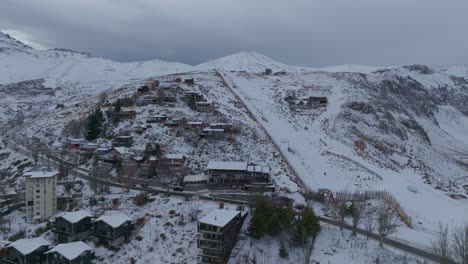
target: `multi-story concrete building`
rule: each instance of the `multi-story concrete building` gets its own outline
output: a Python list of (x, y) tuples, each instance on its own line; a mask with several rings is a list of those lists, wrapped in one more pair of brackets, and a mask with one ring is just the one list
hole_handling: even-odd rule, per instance
[(198, 255), (198, 263), (226, 263), (232, 250), (238, 239), (238, 235), (244, 218), (245, 212), (229, 210), (218, 209), (213, 211), (201, 219), (199, 220), (198, 227), (199, 236), (198, 241), (198, 248), (202, 249), (202, 253)]
[(57, 193), (56, 188), (58, 172), (56, 171), (49, 172), (45, 171), (34, 171), (25, 173), (26, 179), (26, 218), (28, 222), (39, 221), (44, 221), (57, 212)]

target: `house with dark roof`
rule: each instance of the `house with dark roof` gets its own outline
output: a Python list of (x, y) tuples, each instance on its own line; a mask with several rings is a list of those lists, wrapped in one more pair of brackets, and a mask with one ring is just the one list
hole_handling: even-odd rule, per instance
[(107, 215), (104, 215), (96, 219), (93, 223), (93, 230), (92, 235), (101, 243), (103, 243), (113, 247), (116, 247), (128, 240), (133, 230), (133, 225), (132, 221), (129, 217), (124, 214), (111, 214)]
[(87, 238), (91, 235), (92, 227), (92, 215), (85, 211), (76, 211), (74, 212), (67, 212), (59, 214), (55, 219), (54, 224), (53, 232), (55, 233), (55, 241), (58, 243), (65, 243), (77, 241), (82, 240)]
[(3, 259), (3, 263), (10, 264), (46, 264), (46, 257), (44, 254), (44, 252), (48, 251), (51, 243), (42, 237), (36, 237), (38, 238), (24, 239), (20, 239), (10, 244), (6, 248), (5, 258)]
[(91, 264), (91, 262), (94, 258), (93, 248), (82, 242), (78, 241), (79, 242), (73, 242), (69, 243), (59, 244), (50, 250), (45, 253), (47, 257), (47, 263), (50, 264)]

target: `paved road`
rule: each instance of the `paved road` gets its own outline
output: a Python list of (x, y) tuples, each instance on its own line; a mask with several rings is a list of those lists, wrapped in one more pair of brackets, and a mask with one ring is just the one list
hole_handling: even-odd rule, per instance
[[(392, 239), (387, 238), (383, 240), (383, 243), (390, 246), (409, 253), (417, 257), (420, 257), (433, 262), (437, 263), (441, 263), (441, 259), (439, 257), (432, 253), (412, 246)], [(351, 231), (353, 230), (352, 226), (342, 223), (336, 220), (331, 219), (322, 217), (320, 217), (320, 221), (329, 224), (343, 228)], [(380, 236), (376, 234), (360, 229), (356, 229), (356, 233), (370, 238), (377, 241), (380, 241)], [(446, 262), (446, 264), (457, 264), (454, 262)]]

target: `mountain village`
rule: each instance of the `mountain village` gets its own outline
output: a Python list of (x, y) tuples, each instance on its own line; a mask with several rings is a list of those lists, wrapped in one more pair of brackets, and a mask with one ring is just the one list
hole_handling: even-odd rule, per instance
[[(409, 85), (419, 92), (416, 79), (426, 85), (426, 75), (418, 68), (385, 69), (370, 72), (324, 71), (305, 69), (280, 64), (259, 54), (242, 53), (192, 68), (187, 66), (163, 64), (160, 71), (119, 81), (113, 76), (107, 81), (82, 84), (77, 80), (50, 81), (42, 78), (0, 83), (0, 94), (7, 96), (1, 107), (9, 103), (17, 106), (1, 114), (0, 175), (0, 262), (9, 264), (116, 263), (436, 263), (442, 259), (427, 243), (437, 238), (437, 224), (444, 219), (440, 214), (450, 215), (453, 227), (466, 219), (468, 183), (461, 175), (466, 171), (466, 153), (454, 147), (464, 138), (455, 133), (446, 140), (431, 122), (439, 117), (427, 105), (420, 108), (417, 102), (405, 101), (406, 111), (380, 102), (381, 94), (372, 89), (363, 92), (354, 86), (367, 88), (380, 80), (396, 101), (401, 89)], [(441, 214), (429, 212), (421, 207), (423, 203), (444, 204)], [(453, 103), (453, 108), (442, 110), (457, 116), (463, 125), (466, 120), (461, 117), (462, 106)], [(3, 36), (13, 55), (19, 49), (34, 52)], [(106, 63), (105, 69), (110, 75), (117, 74), (119, 66)], [(431, 148), (435, 143), (448, 146), (442, 153)], [(85, 56), (55, 50), (57, 56)], [(401, 71), (408, 75), (407, 80), (396, 76)]]

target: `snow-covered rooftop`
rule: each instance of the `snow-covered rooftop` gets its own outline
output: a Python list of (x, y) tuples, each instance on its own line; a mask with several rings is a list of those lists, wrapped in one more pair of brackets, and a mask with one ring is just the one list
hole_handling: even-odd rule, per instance
[(74, 260), (84, 252), (93, 250), (93, 248), (84, 243), (80, 241), (76, 242), (62, 244), (59, 244), (52, 249), (46, 252), (47, 253), (57, 253), (69, 260)]
[(269, 173), (270, 173), (270, 168), (268, 167), (263, 166), (259, 165), (250, 165), (248, 166), (247, 167), (247, 171), (250, 172)]
[(112, 149), (115, 149), (118, 153), (123, 154), (129, 154), (133, 153), (128, 149), (130, 148), (124, 147), (115, 147)]
[(26, 255), (31, 253), (39, 248), (43, 246), (47, 246), (51, 245), (51, 243), (42, 237), (36, 237), (38, 238), (24, 239), (20, 239), (14, 242), (7, 247), (12, 247), (19, 251), (21, 254)]
[(65, 212), (58, 215), (57, 217), (61, 217), (73, 224), (74, 223), (76, 223), (87, 217), (92, 217), (93, 215), (86, 211), (80, 210), (81, 211), (69, 212)]
[(26, 177), (35, 178), (48, 178), (56, 176), (59, 172), (55, 171), (30, 171), (32, 172), (27, 172), (24, 174)]
[(104, 215), (95, 220), (98, 221), (102, 221), (106, 223), (114, 228), (116, 228), (120, 226), (127, 221), (129, 221), (133, 220), (126, 215), (124, 214), (113, 214), (109, 215)]
[(182, 154), (166, 154), (164, 157), (167, 159), (183, 159), (184, 157), (184, 155)]
[(188, 175), (184, 177), (183, 182), (192, 182), (207, 181), (209, 180), (209, 176), (208, 175), (200, 174), (198, 175)]
[(210, 170), (228, 170), (245, 171), (247, 167), (247, 162), (242, 162), (222, 161), (210, 161), (208, 164), (207, 169)]
[(223, 227), (240, 214), (240, 211), (227, 210), (221, 209), (216, 209), (205, 216), (201, 219), (199, 221), (200, 223), (204, 223), (210, 225), (218, 226), (219, 227)]

